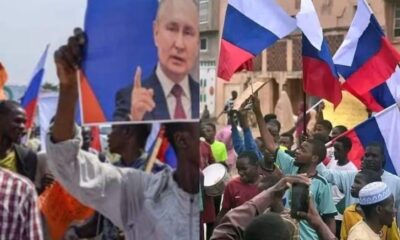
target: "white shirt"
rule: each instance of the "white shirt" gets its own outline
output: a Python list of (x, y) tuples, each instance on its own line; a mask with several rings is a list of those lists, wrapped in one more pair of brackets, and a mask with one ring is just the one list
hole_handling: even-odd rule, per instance
[[(346, 164), (342, 166), (340, 166), (336, 163), (339, 162), (335, 159), (331, 159), (327, 167), (329, 169), (340, 171), (358, 171), (355, 165), (350, 161)], [(332, 196), (335, 204), (339, 203), (345, 196), (339, 189), (336, 185), (332, 185), (331, 190), (332, 188)], [(343, 219), (343, 215), (338, 212), (338, 213), (335, 217), (336, 220), (338, 220), (342, 221)]]
[[(162, 70), (159, 64), (158, 63), (156, 70), (156, 75), (158, 78), (162, 87), (164, 94), (166, 98), (169, 114), (171, 119), (174, 119), (175, 108), (176, 104), (176, 100), (175, 96), (172, 95), (171, 91), (174, 86), (176, 83), (169, 79)], [(185, 114), (185, 115), (187, 119), (191, 119), (192, 118), (191, 113), (191, 99), (189, 83), (189, 78), (187, 74), (182, 81), (179, 84), (183, 90), (183, 93), (181, 99)], [(153, 93), (156, 94), (158, 93)]]
[(75, 129), (75, 138), (58, 143), (53, 143), (48, 134), (46, 147), (48, 156), (50, 160), (48, 164), (51, 171), (59, 182), (75, 197), (84, 204), (96, 210), (109, 219), (118, 227), (124, 231), (126, 240), (143, 240), (147, 239), (156, 240), (198, 240), (200, 223), (199, 194), (190, 194), (182, 190), (174, 180), (172, 170), (167, 168), (156, 174), (149, 174), (133, 168), (119, 168), (106, 163), (101, 163), (97, 156), (80, 149), (82, 139), (79, 127)]
[(330, 159), (332, 160), (328, 163), (327, 168), (329, 169), (343, 171), (358, 171), (357, 168), (352, 161), (350, 161), (346, 164), (342, 166), (340, 166), (336, 163), (339, 162), (335, 159)]

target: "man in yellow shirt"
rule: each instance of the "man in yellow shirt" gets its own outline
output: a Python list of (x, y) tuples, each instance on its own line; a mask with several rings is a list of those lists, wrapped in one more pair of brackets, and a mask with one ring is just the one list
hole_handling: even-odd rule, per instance
[(360, 190), (359, 195), (359, 203), (363, 213), (363, 220), (359, 221), (357, 224), (352, 227), (349, 233), (348, 240), (381, 240), (382, 230), (384, 226), (391, 228), (392, 224), (395, 214), (396, 210), (394, 208), (394, 199), (393, 195), (388, 187), (385, 183), (381, 182), (374, 182), (369, 184), (368, 184)]
[[(352, 204), (344, 210), (344, 214), (341, 230), (341, 240), (347, 240), (350, 229), (360, 221), (363, 219), (363, 213), (360, 204)], [(373, 171), (369, 170), (361, 170), (355, 177), (354, 182), (351, 188), (351, 193), (352, 197), (357, 198), (359, 197), (359, 193), (361, 189), (366, 185), (373, 182), (380, 182), (381, 178), (379, 174)], [(387, 226), (383, 226), (380, 236), (380, 240), (400, 240), (399, 231), (398, 233), (396, 221), (397, 220), (393, 219), (392, 227), (388, 228)]]

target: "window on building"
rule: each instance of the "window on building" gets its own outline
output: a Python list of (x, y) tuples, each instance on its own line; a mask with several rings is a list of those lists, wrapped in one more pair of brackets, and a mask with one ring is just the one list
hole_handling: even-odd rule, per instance
[(394, 24), (394, 36), (396, 37), (400, 37), (400, 4), (398, 1), (395, 5), (394, 20), (395, 21)]
[(202, 52), (206, 52), (208, 49), (208, 39), (206, 38), (201, 38), (200, 41), (200, 51)]
[(209, 13), (208, 15), (209, 11), (208, 10), (209, 0), (200, 0), (199, 7), (200, 5), (199, 19), (200, 17), (200, 24), (208, 23), (208, 19)]

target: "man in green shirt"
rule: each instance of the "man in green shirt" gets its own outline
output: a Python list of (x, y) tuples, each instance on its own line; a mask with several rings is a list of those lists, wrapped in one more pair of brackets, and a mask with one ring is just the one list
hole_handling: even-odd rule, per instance
[[(253, 97), (253, 109), (255, 113), (259, 127), (261, 136), (264, 142), (266, 150), (272, 153), (276, 153), (275, 161), (285, 175), (305, 174), (311, 179), (310, 192), (311, 197), (319, 213), (324, 221), (329, 227), (334, 234), (335, 232), (335, 222), (334, 217), (337, 213), (333, 200), (330, 185), (325, 178), (318, 174), (316, 167), (319, 163), (323, 161), (326, 155), (326, 149), (324, 143), (318, 140), (308, 140), (302, 143), (296, 153), (294, 158), (280, 149), (263, 122), (262, 113), (260, 107), (259, 98)], [(306, 221), (302, 220), (300, 222), (300, 238), (303, 240), (319, 240), (318, 236), (315, 230)], [(287, 191), (287, 200), (286, 204), (290, 207), (291, 203), (290, 193)], [(274, 168), (274, 162), (264, 163), (266, 167)]]
[(212, 153), (216, 162), (223, 163), (227, 160), (228, 156), (227, 149), (225, 144), (217, 140), (215, 140), (216, 132), (216, 125), (210, 122), (208, 122), (203, 124), (202, 129), (202, 134), (206, 141), (211, 147)]

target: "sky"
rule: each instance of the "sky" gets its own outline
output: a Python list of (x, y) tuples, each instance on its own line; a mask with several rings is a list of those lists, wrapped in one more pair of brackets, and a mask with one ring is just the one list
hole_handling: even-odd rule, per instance
[(74, 27), (83, 27), (86, 5), (86, 0), (0, 0), (0, 60), (6, 68), (9, 77), (7, 85), (28, 85), (34, 69), (47, 44), (50, 43), (50, 47), (45, 68), (45, 73), (43, 82), (49, 82), (57, 84), (57, 80), (53, 58), (53, 53), (57, 48), (66, 43), (68, 37), (72, 35)]

